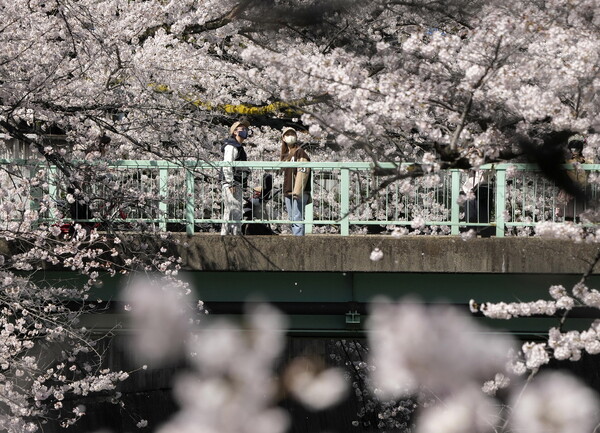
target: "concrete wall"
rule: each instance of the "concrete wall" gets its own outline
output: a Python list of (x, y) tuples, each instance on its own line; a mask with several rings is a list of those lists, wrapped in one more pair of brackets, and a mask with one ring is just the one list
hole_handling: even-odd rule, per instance
[[(270, 272), (291, 271), (314, 272), (389, 272), (464, 273), (516, 273), (579, 274), (587, 272), (600, 253), (600, 245), (534, 237), (478, 238), (465, 241), (459, 237), (439, 236), (415, 236), (395, 237), (382, 235), (360, 236), (313, 235), (304, 237), (282, 236), (222, 236), (215, 234), (199, 234), (189, 237), (184, 234), (174, 234), (179, 246), (169, 246), (173, 253), (183, 257), (184, 269), (192, 271), (265, 271)], [(10, 245), (0, 239), (0, 254), (9, 256), (21, 249), (14, 244)], [(383, 253), (383, 259), (374, 263), (369, 258), (373, 248), (379, 248)], [(161, 242), (156, 238), (155, 244), (147, 248), (160, 248)], [(596, 264), (592, 273), (600, 273), (600, 266)], [(58, 269), (46, 264), (45, 269)]]
[[(410, 236), (403, 237), (381, 236), (352, 236), (316, 235), (303, 237), (281, 236), (258, 236), (238, 237), (201, 234), (192, 237), (180, 236), (181, 245), (177, 250), (184, 260), (185, 268), (191, 270), (234, 271), (390, 272), (467, 273), (555, 273), (559, 274), (582, 273), (588, 271), (600, 249), (598, 245), (532, 237), (478, 238), (465, 241), (458, 237)], [(374, 262), (368, 258), (374, 248), (379, 248), (384, 254), (382, 261)], [(594, 273), (600, 273), (600, 266), (595, 266)]]

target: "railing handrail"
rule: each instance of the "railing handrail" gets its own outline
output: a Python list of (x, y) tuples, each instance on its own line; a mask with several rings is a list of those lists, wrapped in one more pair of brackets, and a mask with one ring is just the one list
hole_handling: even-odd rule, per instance
[[(414, 166), (416, 163), (399, 163), (385, 162), (381, 163), (357, 162), (316, 162), (312, 161), (308, 162), (270, 161), (236, 161), (232, 162), (220, 161), (190, 160), (179, 162), (174, 162), (163, 160), (117, 160), (113, 161), (73, 161), (72, 163), (76, 165), (87, 166), (100, 166), (110, 168), (128, 167), (135, 168), (167, 168), (171, 169), (178, 168), (209, 168), (232, 167), (270, 169), (278, 169), (282, 168), (303, 166), (308, 168), (327, 169), (336, 169), (347, 168), (355, 170), (371, 170), (376, 168), (387, 169), (391, 169)], [(9, 159), (0, 159), (0, 165), (14, 164), (19, 165), (47, 165), (47, 161), (43, 160)]]
[[(189, 160), (178, 162), (163, 160), (130, 160), (96, 161), (74, 160), (72, 164), (79, 165), (100, 166), (110, 168), (128, 167), (137, 168), (204, 168), (237, 167), (245, 168), (276, 169), (301, 166), (309, 168), (322, 169), (349, 169), (353, 170), (398, 169), (418, 166), (422, 168), (433, 167), (435, 164), (426, 164), (414, 162), (368, 162), (346, 161), (339, 162), (323, 161), (294, 162), (276, 161), (239, 161), (231, 162), (221, 161)], [(536, 171), (540, 170), (539, 165), (532, 163), (489, 163), (470, 168), (473, 170), (521, 170)], [(14, 164), (19, 165), (47, 165), (47, 160), (23, 159), (10, 159), (4, 158), (0, 160), (0, 165)], [(600, 170), (600, 164), (582, 163), (576, 166), (586, 170)], [(574, 164), (562, 164), (558, 166), (569, 170), (573, 168)], [(435, 171), (424, 170), (425, 174), (435, 173)]]

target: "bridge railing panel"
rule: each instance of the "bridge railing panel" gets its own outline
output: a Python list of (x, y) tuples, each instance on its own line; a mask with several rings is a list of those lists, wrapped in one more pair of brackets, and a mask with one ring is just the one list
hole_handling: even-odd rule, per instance
[(503, 223), (504, 229), (508, 235), (523, 235), (532, 234), (536, 225), (546, 222), (563, 223), (579, 222), (584, 226), (594, 226), (597, 218), (600, 190), (600, 165), (594, 164), (582, 164), (576, 167), (569, 165), (564, 166), (567, 179), (571, 179), (580, 191), (579, 197), (567, 193), (564, 188), (560, 188), (556, 183), (541, 175), (537, 168), (528, 164), (501, 165), (495, 168), (497, 173), (503, 173), (505, 177), (503, 184), (504, 200), (500, 200), (504, 219)]
[[(0, 196), (0, 219), (5, 229), (35, 215), (41, 223), (57, 224), (74, 220), (102, 227), (109, 223), (133, 230), (144, 228), (173, 231), (218, 231), (220, 223), (229, 222), (224, 214), (220, 172), (225, 167), (248, 170), (251, 175), (244, 195), (247, 200), (245, 223), (284, 227), (290, 223), (285, 206), (282, 169), (301, 165), (310, 168), (312, 200), (306, 209), (305, 221), (307, 233), (376, 233), (395, 229), (405, 233), (453, 235), (472, 229), (498, 236), (531, 234), (536, 225), (545, 222), (579, 222), (589, 226), (595, 225), (587, 216), (596, 211), (600, 192), (600, 165), (564, 166), (566, 172), (580, 183), (586, 199), (576, 198), (566, 193), (553, 182), (540, 175), (538, 167), (527, 164), (504, 164), (486, 165), (470, 171), (456, 169), (431, 172), (425, 166), (387, 163), (382, 164), (317, 162), (306, 163), (262, 162), (240, 162), (236, 163), (193, 161), (178, 164), (162, 161), (119, 161), (101, 164), (80, 163), (69, 179), (64, 171), (40, 161), (0, 160), (0, 184), (6, 186)], [(268, 175), (273, 180), (270, 196), (260, 199), (259, 189)], [(84, 214), (73, 215), (76, 210)]]

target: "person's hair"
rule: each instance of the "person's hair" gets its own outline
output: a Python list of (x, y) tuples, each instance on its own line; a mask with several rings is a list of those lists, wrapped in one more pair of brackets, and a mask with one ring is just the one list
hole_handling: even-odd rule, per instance
[(568, 143), (568, 147), (571, 151), (571, 149), (575, 149), (579, 151), (580, 153), (583, 149), (583, 141), (577, 140), (573, 140)]
[(281, 142), (280, 161), (284, 161), (289, 153), (289, 147), (282, 137)]

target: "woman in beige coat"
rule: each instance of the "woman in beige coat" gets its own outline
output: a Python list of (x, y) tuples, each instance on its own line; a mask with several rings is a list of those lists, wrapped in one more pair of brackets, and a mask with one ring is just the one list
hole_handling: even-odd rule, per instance
[[(283, 169), (284, 176), (283, 191), (284, 197), (289, 219), (294, 222), (291, 227), (293, 236), (302, 236), (306, 233), (304, 223), (299, 222), (305, 220), (305, 209), (306, 205), (310, 200), (311, 186), (309, 181), (310, 173), (310, 169), (303, 167), (291, 167)], [(281, 152), (280, 161), (305, 162), (311, 161), (308, 155), (298, 144), (296, 129), (289, 127), (283, 128), (281, 139)]]

